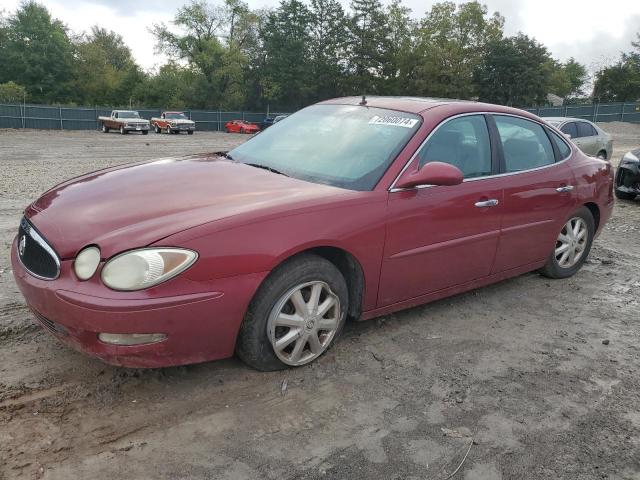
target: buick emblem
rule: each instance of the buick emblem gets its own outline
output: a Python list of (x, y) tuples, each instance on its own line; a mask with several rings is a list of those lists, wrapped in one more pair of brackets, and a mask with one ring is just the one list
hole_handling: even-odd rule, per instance
[(19, 241), (18, 248), (18, 252), (21, 258), (24, 254), (26, 245), (26, 236), (24, 235), (23, 234)]

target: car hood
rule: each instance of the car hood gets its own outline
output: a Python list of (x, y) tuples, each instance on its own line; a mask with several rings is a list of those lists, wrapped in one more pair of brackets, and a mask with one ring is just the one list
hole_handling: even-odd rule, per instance
[(241, 223), (272, 215), (290, 214), (295, 211), (319, 206), (362, 193), (303, 181), (224, 159), (216, 155), (205, 155), (179, 158), (170, 158), (112, 168), (85, 175), (59, 185), (49, 191), (27, 208), (25, 215), (47, 240), (61, 258), (72, 258), (85, 246), (95, 244), (100, 247), (104, 258), (126, 249), (146, 246), (168, 236), (199, 225), (232, 217)]

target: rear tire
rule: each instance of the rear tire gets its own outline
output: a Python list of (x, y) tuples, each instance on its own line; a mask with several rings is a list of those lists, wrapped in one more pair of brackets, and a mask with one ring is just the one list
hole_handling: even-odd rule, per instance
[[(313, 254), (301, 254), (289, 260), (274, 270), (262, 284), (249, 305), (239, 332), (235, 353), (249, 366), (262, 371), (272, 371), (308, 364), (321, 356), (332, 346), (344, 327), (348, 308), (349, 295), (345, 279), (335, 265), (323, 258)], [(276, 345), (283, 343), (283, 339), (288, 341), (276, 351)]]
[(595, 156), (598, 158), (602, 160), (606, 160), (607, 159), (607, 155), (606, 151), (602, 150)]
[(595, 224), (593, 216), (590, 210), (583, 206), (569, 217), (559, 233), (558, 238), (546, 264), (540, 271), (544, 276), (555, 279), (567, 278), (573, 276), (582, 266), (586, 260), (590, 252), (595, 232)]
[(188, 133), (188, 135), (193, 135), (194, 133), (194, 131), (190, 130), (186, 133)]

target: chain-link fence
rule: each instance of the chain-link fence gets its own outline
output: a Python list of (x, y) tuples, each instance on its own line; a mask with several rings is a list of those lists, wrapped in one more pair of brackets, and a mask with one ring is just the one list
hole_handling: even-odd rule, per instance
[(589, 104), (567, 105), (555, 107), (543, 107), (527, 108), (526, 110), (541, 117), (571, 117), (584, 119), (596, 122), (606, 122), (619, 121), (636, 123), (640, 123), (640, 102), (636, 103), (611, 103)]
[[(91, 130), (99, 128), (97, 117), (110, 115), (111, 108), (101, 107), (60, 107), (24, 104), (0, 104), (0, 128), (19, 128), (73, 130)], [(534, 107), (525, 109), (541, 117), (574, 117), (599, 122), (619, 121), (640, 123), (640, 102), (638, 103), (610, 103), (571, 105), (552, 107)], [(231, 120), (243, 120), (253, 123), (261, 123), (268, 115), (264, 112), (187, 110), (183, 112), (192, 120), (196, 122), (196, 129), (206, 131), (223, 131), (225, 123)], [(149, 119), (160, 115), (163, 109), (145, 109), (137, 110), (143, 118)], [(272, 117), (282, 113), (270, 112), (268, 116)]]
[[(99, 128), (98, 117), (110, 115), (112, 109), (104, 107), (59, 107), (39, 105), (21, 104), (0, 104), (0, 128), (20, 128), (70, 130), (94, 130)], [(223, 131), (225, 123), (231, 120), (243, 120), (253, 123), (260, 123), (267, 117), (267, 113), (263, 112), (185, 110), (184, 112), (187, 117), (196, 122), (196, 129), (207, 131)], [(143, 118), (159, 117), (164, 109), (136, 109)], [(274, 112), (269, 112), (269, 118), (284, 113)]]

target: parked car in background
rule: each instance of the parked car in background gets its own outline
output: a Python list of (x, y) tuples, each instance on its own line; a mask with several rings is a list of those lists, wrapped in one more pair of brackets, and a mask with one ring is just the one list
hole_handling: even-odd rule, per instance
[(261, 123), (260, 126), (262, 131), (273, 125), (275, 117), (265, 117)]
[(110, 363), (134, 367), (159, 367), (226, 358), (236, 353), (248, 364), (263, 371), (308, 364), (324, 354), (340, 335), (347, 318), (368, 319), (453, 295), (535, 270), (555, 279), (572, 277), (586, 261), (593, 240), (609, 219), (614, 203), (611, 163), (585, 155), (546, 123), (528, 112), (502, 106), (436, 99), (347, 97), (322, 102), (294, 113), (291, 121), (275, 125), (230, 151), (119, 166), (78, 177), (54, 187), (26, 208), (11, 249), (12, 270), (18, 286), (39, 322), (60, 340)]
[(595, 124), (589, 121), (581, 119), (565, 117), (545, 117), (544, 120), (557, 128), (569, 138), (570, 138), (575, 145), (586, 154), (604, 159), (610, 159), (613, 151), (613, 140), (611, 136)]
[(257, 133), (260, 131), (260, 127), (255, 124), (241, 120), (233, 120), (225, 123), (224, 128), (227, 133)]
[(640, 195), (640, 148), (625, 154), (622, 159), (616, 171), (615, 182), (615, 191), (617, 198), (625, 200), (632, 200)]
[(104, 133), (107, 133), (111, 130), (117, 130), (122, 134), (126, 134), (133, 131), (142, 133), (144, 135), (148, 134), (150, 127), (149, 121), (140, 117), (139, 112), (130, 110), (112, 110), (110, 117), (102, 116), (98, 116), (98, 121)]
[(190, 136), (195, 132), (196, 126), (195, 122), (191, 120), (182, 112), (163, 112), (160, 116), (151, 118), (151, 125), (154, 129), (155, 133), (160, 133), (164, 130), (169, 134), (174, 133), (187, 132)]

